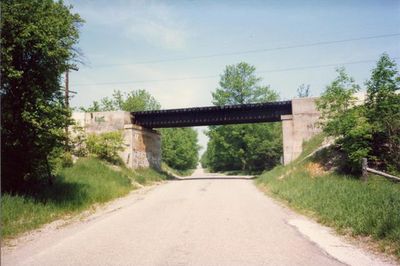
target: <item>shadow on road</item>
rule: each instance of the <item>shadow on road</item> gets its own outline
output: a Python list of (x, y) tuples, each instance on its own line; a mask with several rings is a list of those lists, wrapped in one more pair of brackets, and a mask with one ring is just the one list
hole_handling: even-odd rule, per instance
[(234, 176), (213, 176), (209, 177), (194, 177), (176, 178), (172, 179), (172, 181), (180, 181), (197, 180), (252, 180), (256, 178), (255, 176), (246, 177)]

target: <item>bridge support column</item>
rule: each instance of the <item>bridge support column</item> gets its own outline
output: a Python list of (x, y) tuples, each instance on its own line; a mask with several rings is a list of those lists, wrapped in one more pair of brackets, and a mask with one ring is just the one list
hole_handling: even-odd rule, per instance
[(300, 98), (292, 100), (292, 115), (281, 115), (283, 138), (283, 161), (285, 165), (296, 159), (301, 154), (303, 142), (309, 140), (313, 136), (322, 131), (318, 128), (316, 124), (320, 116), (320, 114), (316, 107), (315, 100), (318, 98)]
[(127, 167), (135, 169), (140, 168), (146, 168), (150, 167), (158, 169), (161, 169), (161, 138), (160, 134), (156, 131), (138, 126), (133, 124), (128, 124), (124, 126), (124, 140), (126, 148), (121, 155)]

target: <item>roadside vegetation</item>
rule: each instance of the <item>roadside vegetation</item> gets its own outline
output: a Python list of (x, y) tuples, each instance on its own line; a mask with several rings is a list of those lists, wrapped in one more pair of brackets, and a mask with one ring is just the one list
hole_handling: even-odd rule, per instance
[(143, 169), (135, 171), (121, 167), (117, 167), (93, 157), (81, 158), (72, 166), (63, 168), (58, 174), (52, 186), (45, 186), (40, 188), (40, 191), (33, 191), (29, 194), (19, 195), (3, 194), (1, 201), (1, 220), (2, 228), (1, 235), (2, 239), (9, 239), (17, 236), (27, 231), (38, 228), (45, 224), (56, 220), (70, 217), (84, 210), (93, 209), (97, 204), (101, 204), (116, 198), (127, 195), (131, 191), (139, 186), (136, 184), (146, 185), (155, 182), (167, 179), (167, 175), (151, 169)]
[[(123, 148), (122, 132), (108, 132), (96, 135), (85, 133), (78, 128), (70, 134), (70, 152), (63, 152), (64, 156), (52, 162), (52, 176), (49, 183), (40, 183), (24, 193), (3, 193), (1, 204), (1, 219), (2, 229), (1, 236), (6, 239), (14, 237), (24, 232), (37, 228), (46, 223), (63, 218), (67, 218), (81, 211), (95, 208), (96, 204), (101, 204), (116, 198), (124, 196), (134, 189), (170, 178), (166, 172), (160, 172), (150, 168), (132, 170), (124, 166), (118, 154)], [(77, 161), (73, 162), (74, 157)]]
[[(316, 104), (323, 115), (320, 124), (324, 132), (304, 144), (303, 152), (297, 160), (285, 166), (278, 166), (258, 177), (257, 182), (267, 193), (280, 199), (301, 212), (313, 216), (320, 222), (334, 227), (340, 232), (373, 239), (377, 241), (381, 250), (393, 254), (400, 258), (400, 184), (375, 175), (369, 175), (367, 182), (360, 180), (361, 158), (368, 158), (371, 167), (394, 173), (399, 173), (400, 135), (400, 93), (400, 78), (395, 63), (384, 53), (372, 71), (370, 80), (366, 82), (367, 91), (365, 103), (357, 102), (353, 94), (361, 88), (343, 69), (338, 69), (338, 76), (326, 89)], [(320, 149), (324, 139), (330, 139), (332, 144)]]
[(195, 170), (195, 168), (188, 169), (184, 170), (179, 170), (171, 167), (165, 163), (162, 163), (162, 170), (167, 173), (174, 175), (181, 176), (181, 177), (190, 176)]
[[(1, 48), (1, 125), (1, 237), (10, 238), (54, 220), (70, 216), (104, 202), (123, 196), (136, 187), (149, 184), (169, 178), (167, 174), (150, 169), (134, 170), (125, 169), (118, 154), (124, 149), (122, 132), (109, 132), (97, 135), (85, 133), (82, 128), (75, 126), (71, 116), (72, 110), (64, 99), (62, 76), (71, 69), (77, 70), (83, 55), (77, 46), (79, 39), (79, 30), (84, 22), (79, 15), (72, 12), (72, 6), (53, 0), (33, 1), (1, 1), (2, 21)], [(115, 110), (136, 111), (160, 109), (160, 104), (146, 90), (135, 90), (125, 94), (117, 90), (112, 97), (105, 97), (100, 102), (95, 101), (86, 111), (111, 111)], [(170, 165), (184, 171), (194, 166), (197, 161), (197, 133), (191, 129), (177, 129), (175, 133), (169, 132), (170, 142), (176, 142), (171, 147), (163, 145), (163, 153), (172, 155)], [(187, 150), (178, 149), (182, 157), (174, 157), (175, 147), (180, 144)], [(171, 164), (176, 160), (177, 165)]]
[(268, 194), (282, 200), (295, 209), (305, 214), (316, 218), (318, 222), (334, 227), (341, 233), (346, 234), (350, 233), (354, 236), (369, 236), (379, 241), (381, 250), (389, 253), (396, 254), (400, 259), (400, 185), (376, 176), (370, 176), (367, 182), (361, 182), (357, 176), (340, 173), (327, 169), (325, 163), (331, 155), (322, 150), (311, 156), (307, 157), (322, 144), (324, 136), (320, 135), (314, 138), (304, 145), (304, 151), (300, 158), (286, 166), (278, 166), (258, 177), (256, 181)]
[(27, 193), (33, 187), (51, 178), (53, 167), (52, 162), (61, 156), (66, 147), (66, 138), (65, 127), (72, 124), (69, 107), (65, 106), (61, 84), (61, 77), (69, 68), (75, 68), (80, 56), (79, 50), (76, 46), (79, 38), (79, 30), (83, 22), (79, 15), (72, 13), (71, 8), (60, 1), (46, 0), (42, 1), (1, 1), (1, 59), (1, 145), (1, 166), (2, 174), (1, 191), (11, 193)]
[(376, 67), (372, 70), (370, 79), (365, 82), (366, 88), (366, 96), (365, 103), (358, 103), (353, 94), (360, 90), (360, 86), (347, 74), (343, 68), (337, 70), (338, 76), (326, 89), (317, 102), (318, 107), (322, 115), (320, 124), (324, 132), (335, 139), (335, 144), (344, 154), (342, 169), (346, 173), (360, 174), (362, 158), (368, 158), (370, 165), (378, 169), (395, 173), (400, 171), (400, 76), (395, 62), (387, 54), (383, 54), (377, 62)]

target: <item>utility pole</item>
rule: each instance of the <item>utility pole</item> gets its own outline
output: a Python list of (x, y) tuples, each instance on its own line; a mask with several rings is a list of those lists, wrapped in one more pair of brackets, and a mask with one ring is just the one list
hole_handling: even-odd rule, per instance
[[(69, 109), (69, 69), (67, 69), (65, 75), (65, 108), (68, 109)], [(65, 126), (66, 140), (65, 142), (67, 151), (69, 150), (69, 146), (68, 148), (69, 142), (69, 137), (68, 126), (69, 126), (67, 121), (67, 125)]]
[[(69, 66), (66, 70), (65, 75), (65, 107), (68, 111), (69, 107), (69, 103), (70, 93), (74, 94), (78, 94), (77, 93), (76, 91), (70, 91), (69, 86), (69, 71), (71, 70), (75, 70), (75, 71), (79, 70), (77, 68), (73, 66)], [(66, 143), (67, 150), (69, 149), (68, 144), (68, 139), (69, 135), (68, 128), (68, 121), (65, 127), (66, 139)]]
[(68, 108), (69, 108), (69, 69), (67, 69), (65, 75), (65, 107)]

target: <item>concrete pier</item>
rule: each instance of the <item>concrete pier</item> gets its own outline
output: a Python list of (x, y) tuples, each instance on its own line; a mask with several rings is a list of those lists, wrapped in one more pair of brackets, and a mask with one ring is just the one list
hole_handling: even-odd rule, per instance
[(285, 115), (281, 116), (282, 123), (283, 143), (283, 160), (285, 165), (296, 159), (301, 154), (303, 142), (309, 140), (313, 136), (321, 132), (321, 129), (317, 125), (320, 115), (319, 111), (317, 110), (315, 101), (319, 98), (301, 98), (292, 100), (292, 115)]

